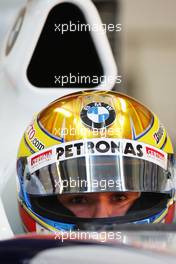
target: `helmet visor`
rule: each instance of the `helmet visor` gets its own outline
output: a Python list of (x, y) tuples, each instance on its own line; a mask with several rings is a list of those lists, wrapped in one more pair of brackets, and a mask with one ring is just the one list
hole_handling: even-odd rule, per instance
[(135, 141), (110, 139), (102, 140), (95, 139), (88, 142), (76, 141), (72, 144), (65, 143), (37, 153), (28, 158), (27, 162), (28, 164), (27, 169), (24, 174), (24, 184), (26, 192), (30, 194), (39, 195), (65, 194), (80, 193), (111, 192), (133, 191), (136, 192), (152, 192), (169, 193), (174, 187), (174, 181), (171, 171), (171, 163), (168, 159), (168, 155), (165, 153), (145, 144), (138, 144)]

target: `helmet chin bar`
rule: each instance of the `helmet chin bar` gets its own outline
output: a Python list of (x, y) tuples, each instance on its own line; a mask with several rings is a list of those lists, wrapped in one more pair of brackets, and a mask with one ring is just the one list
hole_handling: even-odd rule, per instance
[[(15, 181), (11, 180), (15, 175), (15, 168), (11, 171), (7, 170), (10, 161), (15, 161), (19, 138), (26, 125), (27, 120), (30, 120), (34, 113), (53, 100), (68, 93), (83, 90), (79, 85), (73, 88), (67, 86), (58, 88), (53, 85), (46, 87), (40, 86), (40, 88), (32, 84), (28, 74), (28, 68), (44, 28), (49, 14), (54, 9), (60, 13), (58, 6), (62, 7), (66, 2), (70, 7), (70, 14), (66, 12), (65, 16), (69, 18), (70, 15), (74, 16), (72, 9), (73, 4), (87, 23), (91, 25), (96, 24), (100, 26), (102, 22), (94, 5), (91, 0), (36, 0), (29, 0), (26, 6), (23, 6), (8, 33), (5, 39), (0, 52), (1, 70), (1, 93), (0, 104), (3, 110), (1, 113), (1, 126), (0, 137), (4, 139), (1, 146), (4, 151), (0, 154), (2, 171), (0, 176), (4, 175), (8, 181), (14, 183), (13, 190), (15, 190)], [(101, 82), (93, 88), (100, 89), (112, 89), (115, 83), (117, 75), (117, 68), (105, 33), (97, 34), (95, 31), (88, 35), (88, 48), (94, 51), (90, 54), (94, 55), (90, 64), (85, 60), (88, 59), (87, 51), (85, 50), (85, 56), (79, 56), (84, 59), (83, 62), (88, 68), (89, 73), (89, 67), (97, 65), (95, 69), (95, 73), (102, 74), (107, 77), (107, 83)], [(4, 223), (8, 223), (8, 218), (5, 210), (7, 210), (12, 220), (14, 217), (11, 213), (11, 208), (7, 209), (9, 205), (8, 202), (8, 196), (13, 197), (12, 200), (17, 199), (11, 193), (11, 189), (7, 187), (7, 184), (3, 183), (0, 197), (4, 195), (6, 198), (2, 203), (5, 209), (2, 208), (0, 223), (2, 223), (0, 233), (4, 237)], [(71, 65), (74, 66), (68, 58), (62, 61), (56, 58), (52, 65), (56, 65), (56, 75), (60, 74), (57, 69), (63, 69), (63, 65), (66, 71), (70, 72), (70, 68), (65, 67)], [(66, 56), (71, 52), (68, 50), (61, 49), (58, 51)], [(15, 230), (19, 229), (21, 233), (21, 223), (15, 223)], [(10, 225), (6, 225), (7, 235), (13, 233), (9, 226)], [(77, 68), (81, 74), (81, 63), (80, 63)], [(16, 201), (12, 211), (17, 208)], [(70, 46), (74, 40), (69, 40)], [(78, 56), (74, 63), (76, 64), (78, 60)], [(73, 53), (77, 52), (82, 50), (75, 50)], [(45, 48), (43, 54), (47, 53)], [(6, 121), (11, 119), (11, 123)], [(61, 38), (58, 37), (58, 43)], [(82, 47), (86, 43), (82, 43)], [(7, 101), (9, 106), (7, 108)]]

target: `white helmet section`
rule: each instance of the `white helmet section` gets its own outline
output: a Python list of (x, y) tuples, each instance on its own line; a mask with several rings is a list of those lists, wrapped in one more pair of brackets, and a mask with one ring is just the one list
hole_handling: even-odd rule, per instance
[[(43, 87), (37, 88), (30, 83), (27, 77), (27, 69), (49, 13), (55, 6), (61, 3), (72, 3), (78, 7), (88, 24), (92, 25), (96, 24), (102, 27), (102, 23), (96, 8), (90, 0), (49, 0), (30, 0), (19, 12), (18, 16), (14, 21), (14, 25), (9, 31), (4, 41), (0, 51), (0, 62), (1, 66), (0, 77), (0, 113), (1, 127), (0, 134), (1, 150), (0, 159), (1, 161), (0, 176), (0, 239), (12, 237), (14, 233), (22, 233), (21, 223), (18, 216), (16, 192), (15, 180), (16, 172), (15, 166), (17, 149), (21, 137), (26, 125), (30, 120), (34, 113), (37, 112), (48, 103), (57, 98), (68, 93), (83, 90), (77, 86), (75, 89), (67, 87), (63, 88)], [(92, 31), (90, 33), (93, 42), (104, 74), (107, 78), (107, 82), (99, 84), (95, 89), (112, 89), (115, 83), (117, 75), (117, 68), (105, 33), (102, 29), (101, 33)]]

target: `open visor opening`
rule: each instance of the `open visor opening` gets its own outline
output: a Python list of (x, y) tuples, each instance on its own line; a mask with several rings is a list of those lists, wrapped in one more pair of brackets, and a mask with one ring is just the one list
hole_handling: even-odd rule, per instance
[(26, 168), (23, 180), (26, 192), (33, 195), (41, 195), (64, 194), (81, 193), (104, 192), (119, 192), (123, 191), (146, 192), (152, 192), (169, 193), (174, 187), (174, 182), (170, 172), (152, 162), (142, 159), (118, 155), (88, 155), (80, 157), (67, 159), (58, 161), (43, 167), (30, 174)]

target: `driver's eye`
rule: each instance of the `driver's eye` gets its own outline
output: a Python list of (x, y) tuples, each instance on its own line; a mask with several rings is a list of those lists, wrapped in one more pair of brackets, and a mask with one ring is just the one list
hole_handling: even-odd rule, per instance
[(69, 202), (71, 204), (77, 205), (82, 204), (86, 204), (87, 202), (87, 198), (83, 196), (76, 196), (72, 198), (71, 198)]
[(122, 194), (115, 194), (113, 195), (112, 195), (111, 199), (113, 202), (117, 202), (115, 201), (120, 202), (124, 201), (128, 198), (124, 195)]

